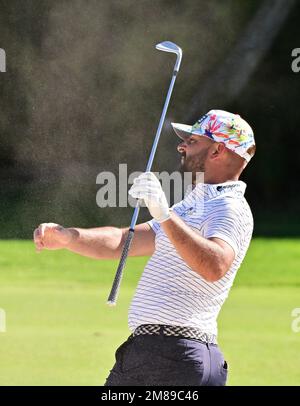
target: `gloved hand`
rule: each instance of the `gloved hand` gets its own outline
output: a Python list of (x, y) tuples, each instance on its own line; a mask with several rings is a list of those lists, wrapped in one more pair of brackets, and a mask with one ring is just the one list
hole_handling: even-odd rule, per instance
[(156, 176), (151, 172), (146, 172), (141, 174), (141, 175), (134, 179), (134, 182), (129, 191), (129, 194), (134, 198), (143, 199), (145, 203), (148, 208), (150, 213), (154, 219), (161, 223), (166, 220), (170, 217), (169, 206), (165, 195), (163, 191), (160, 183)]

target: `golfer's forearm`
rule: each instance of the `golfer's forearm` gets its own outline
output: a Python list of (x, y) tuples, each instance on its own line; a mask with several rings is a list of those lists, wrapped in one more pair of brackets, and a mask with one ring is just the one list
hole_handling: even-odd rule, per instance
[(161, 223), (162, 228), (172, 243), (179, 254), (189, 267), (202, 276), (206, 281), (214, 281), (219, 279), (223, 275), (222, 251), (220, 247), (215, 243), (199, 235), (184, 223), (175, 213), (171, 211), (171, 217), (166, 221)]
[(69, 228), (72, 234), (72, 238), (69, 244), (65, 248), (71, 251), (79, 254), (85, 256), (97, 259), (110, 259), (117, 258), (120, 256), (122, 245), (124, 230), (114, 227), (103, 227), (99, 228), (84, 229), (78, 228)]

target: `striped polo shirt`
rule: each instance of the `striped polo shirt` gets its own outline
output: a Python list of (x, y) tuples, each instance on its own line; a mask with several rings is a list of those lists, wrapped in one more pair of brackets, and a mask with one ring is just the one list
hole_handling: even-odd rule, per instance
[(235, 258), (230, 268), (222, 278), (215, 282), (208, 282), (188, 266), (180, 256), (164, 232), (159, 223), (154, 220), (147, 222), (155, 232), (155, 251), (147, 263), (138, 285), (130, 307), (128, 320), (130, 329), (134, 331), (140, 324), (161, 324), (197, 328), (203, 333), (206, 340), (210, 342), (217, 342), (217, 318), (221, 308), (228, 295), (238, 269), (239, 268), (249, 246), (253, 230), (253, 217), (249, 206), (244, 196), (246, 185), (243, 181), (236, 181), (217, 184), (208, 184), (198, 183), (195, 188), (187, 191), (183, 200), (171, 207), (173, 211), (189, 226), (200, 235), (206, 238), (216, 237), (228, 242), (235, 252)]

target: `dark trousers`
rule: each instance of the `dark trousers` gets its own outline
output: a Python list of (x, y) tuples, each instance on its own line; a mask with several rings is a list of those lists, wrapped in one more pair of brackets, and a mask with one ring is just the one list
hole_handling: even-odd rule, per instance
[(207, 344), (194, 339), (190, 339), (160, 335), (140, 335), (135, 337), (130, 336), (116, 351), (116, 362), (106, 381), (105, 386), (225, 386), (227, 378), (227, 365), (220, 350), (217, 345)]

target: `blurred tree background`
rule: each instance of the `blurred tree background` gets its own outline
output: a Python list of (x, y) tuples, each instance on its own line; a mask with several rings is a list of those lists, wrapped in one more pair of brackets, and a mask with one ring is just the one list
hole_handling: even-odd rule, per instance
[[(1, 207), (0, 238), (30, 238), (36, 225), (48, 221), (84, 227), (108, 224), (128, 226), (133, 210), (129, 208), (99, 208), (96, 204), (96, 194), (100, 186), (96, 184), (97, 173), (111, 171), (118, 175), (119, 163), (128, 163), (128, 172), (144, 170), (158, 123), (174, 63), (174, 57), (155, 51), (155, 44), (164, 40), (174, 41), (184, 49), (184, 55), (181, 70), (177, 80), (153, 169), (158, 171), (178, 169), (179, 157), (176, 151), (177, 137), (171, 132), (170, 121), (192, 123), (209, 109), (218, 108), (236, 112), (248, 120), (254, 129), (257, 143), (257, 154), (241, 178), (248, 184), (246, 195), (255, 216), (255, 235), (295, 236), (300, 234), (298, 173), (300, 168), (297, 133), (300, 122), (298, 111), (300, 75), (291, 71), (292, 49), (299, 47), (299, 32), (300, 4), (291, 0), (210, 0), (32, 0), (22, 1), (0, 1), (0, 47), (6, 50), (7, 73), (0, 73), (0, 123)], [(150, 217), (143, 209), (140, 221)]]

